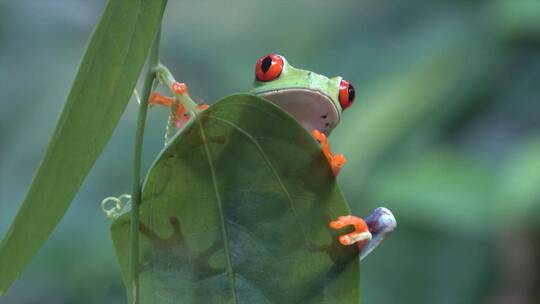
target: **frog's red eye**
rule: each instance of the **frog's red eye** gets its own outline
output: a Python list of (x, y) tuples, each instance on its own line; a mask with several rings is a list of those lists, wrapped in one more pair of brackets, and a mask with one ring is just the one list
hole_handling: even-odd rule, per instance
[(256, 64), (256, 77), (258, 81), (264, 82), (273, 80), (277, 78), (281, 74), (284, 64), (284, 60), (280, 55), (274, 54), (271, 54), (264, 56), (259, 59)]
[(355, 90), (353, 86), (349, 82), (345, 80), (341, 80), (340, 84), (339, 95), (339, 101), (343, 110), (344, 110), (350, 106), (351, 106), (354, 101), (355, 97)]

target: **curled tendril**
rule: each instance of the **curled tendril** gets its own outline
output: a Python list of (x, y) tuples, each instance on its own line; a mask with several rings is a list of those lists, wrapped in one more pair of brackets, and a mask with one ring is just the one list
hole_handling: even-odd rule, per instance
[(108, 219), (113, 220), (117, 218), (120, 214), (122, 210), (131, 199), (131, 195), (127, 194), (123, 194), (118, 197), (110, 196), (103, 199), (101, 203), (101, 207), (103, 211)]

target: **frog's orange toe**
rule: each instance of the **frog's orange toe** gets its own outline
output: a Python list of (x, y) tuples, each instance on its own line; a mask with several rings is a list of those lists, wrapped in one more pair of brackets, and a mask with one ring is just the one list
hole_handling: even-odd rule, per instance
[(341, 168), (345, 165), (346, 161), (346, 159), (344, 155), (342, 154), (337, 154), (332, 157), (333, 166), (334, 165), (339, 168)]
[(371, 240), (372, 236), (370, 232), (368, 231), (366, 232), (362, 232), (360, 233), (356, 232), (352, 232), (348, 234), (340, 236), (339, 240), (341, 244), (346, 246), (351, 245), (357, 243), (362, 244), (362, 248), (367, 242), (367, 241)]
[(349, 225), (354, 225), (363, 220), (351, 215), (346, 215), (348, 216), (339, 216), (337, 220), (335, 221), (331, 221), (329, 224), (330, 227), (334, 229), (339, 229)]
[(316, 129), (313, 129), (312, 132), (312, 136), (318, 141), (322, 144), (323, 141), (326, 141), (326, 137), (323, 133)]
[(346, 245), (351, 245), (352, 243), (351, 237), (348, 235), (343, 235), (339, 237), (339, 242), (343, 245), (348, 246)]
[(339, 229), (345, 226), (346, 226), (345, 222), (339, 220), (337, 221), (333, 221), (329, 223), (329, 226), (334, 229)]
[(148, 100), (150, 105), (154, 105), (159, 104), (167, 107), (171, 107), (174, 101), (172, 98), (164, 96), (156, 92), (155, 92), (150, 95), (149, 100)]

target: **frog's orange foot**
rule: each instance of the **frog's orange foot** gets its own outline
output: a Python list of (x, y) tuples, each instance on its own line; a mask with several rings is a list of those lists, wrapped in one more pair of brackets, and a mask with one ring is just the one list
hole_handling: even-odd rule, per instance
[(148, 101), (150, 105), (161, 105), (163, 106), (170, 107), (172, 106), (174, 102), (173, 98), (165, 96), (162, 95), (156, 92), (155, 92), (151, 94)]
[(360, 249), (361, 249), (371, 240), (372, 236), (368, 228), (368, 226), (364, 220), (355, 216), (349, 215), (345, 216), (341, 216), (335, 221), (330, 222), (329, 226), (334, 229), (340, 229), (347, 226), (354, 226), (354, 231), (339, 237), (339, 240), (342, 245), (351, 245), (357, 243)]
[(323, 153), (328, 161), (334, 175), (337, 176), (339, 172), (346, 162), (345, 156), (341, 154), (335, 154), (337, 155), (332, 154), (326, 135), (316, 129), (312, 129), (312, 135), (321, 145)]

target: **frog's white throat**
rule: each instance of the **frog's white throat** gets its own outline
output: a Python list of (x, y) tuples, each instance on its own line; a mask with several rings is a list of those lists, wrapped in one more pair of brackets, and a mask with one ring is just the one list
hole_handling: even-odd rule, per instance
[(335, 127), (338, 123), (340, 118), (339, 112), (330, 97), (320, 91), (303, 88), (288, 88), (263, 92), (257, 94), (269, 100), (280, 107), (292, 116), (309, 132), (315, 129), (328, 135)]

